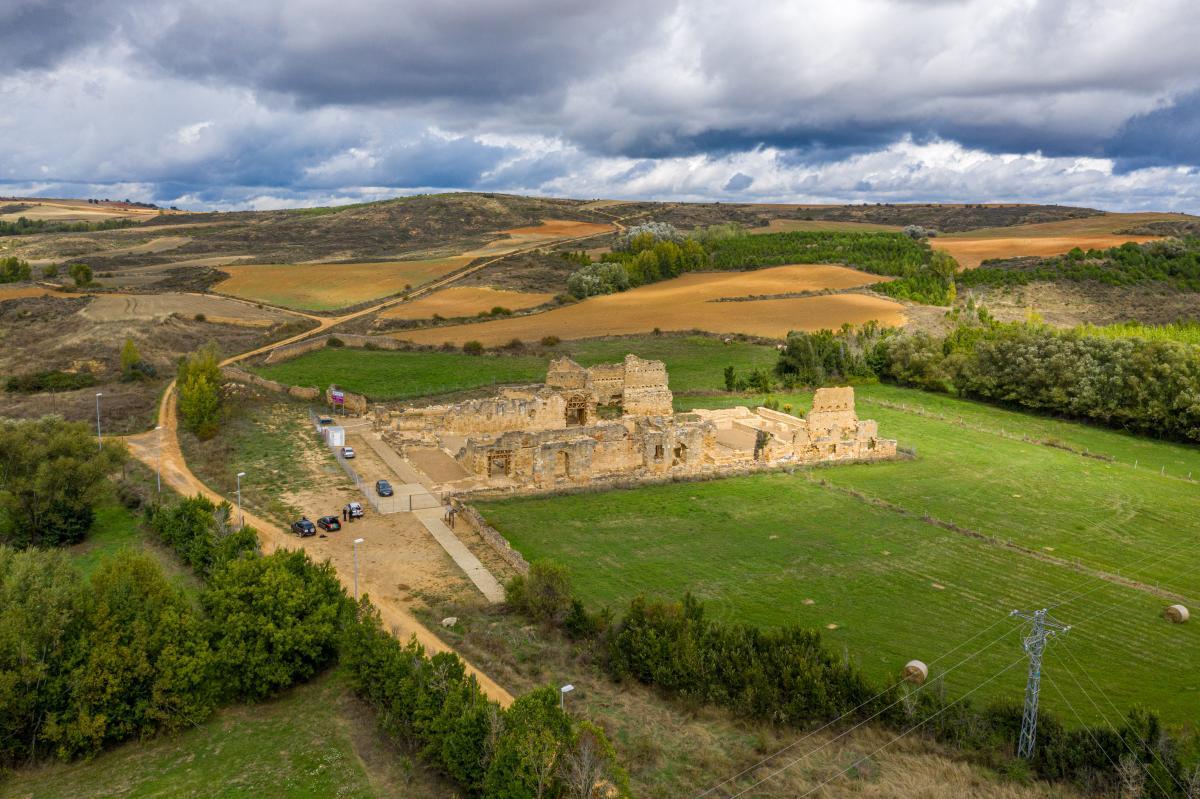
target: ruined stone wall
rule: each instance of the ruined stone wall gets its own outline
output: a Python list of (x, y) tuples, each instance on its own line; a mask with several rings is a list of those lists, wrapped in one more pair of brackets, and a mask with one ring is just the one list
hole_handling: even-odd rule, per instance
[(668, 387), (668, 379), (665, 364), (660, 361), (648, 361), (631, 354), (626, 356), (623, 364), (624, 380), (622, 406), (626, 414), (646, 416), (670, 416), (673, 412), (673, 396)]
[(253, 373), (231, 366), (222, 367), (221, 372), (224, 377), (230, 380), (263, 388), (277, 393), (286, 394), (294, 398), (304, 400), (316, 400), (321, 394), (316, 387), (291, 386), (267, 379)]
[[(368, 402), (366, 396), (342, 390), (344, 399), (342, 407), (345, 413), (350, 415), (361, 416), (366, 415), (368, 410)], [(334, 406), (332, 393), (337, 387), (334, 385), (330, 385), (325, 392), (325, 401), (327, 405)]]
[(511, 431), (559, 429), (565, 426), (565, 398), (557, 392), (541, 392), (522, 395), (510, 390), (500, 397), (472, 400), (457, 404), (408, 409), (390, 414), (382, 424), (397, 431), (424, 432), (442, 432), (459, 435), (499, 434)]
[(855, 407), (853, 387), (819, 388), (814, 394), (812, 408), (806, 417), (810, 434), (815, 438), (826, 436), (840, 437), (843, 431), (853, 431), (858, 423)]
[(625, 372), (623, 364), (601, 364), (588, 369), (589, 385), (594, 393), (599, 404), (606, 405), (623, 402), (623, 398), (625, 387)]
[(573, 390), (583, 390), (587, 388), (589, 374), (587, 369), (581, 366), (570, 358), (565, 357), (552, 360), (549, 366), (545, 383), (548, 387), (552, 387)]

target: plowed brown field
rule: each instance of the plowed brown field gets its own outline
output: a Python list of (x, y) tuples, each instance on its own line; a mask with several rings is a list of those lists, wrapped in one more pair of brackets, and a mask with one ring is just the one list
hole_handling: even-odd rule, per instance
[(515, 338), (533, 342), (549, 334), (568, 339), (647, 332), (656, 328), (666, 331), (700, 329), (718, 333), (736, 333), (781, 338), (790, 330), (812, 330), (838, 327), (844, 323), (859, 324), (872, 320), (895, 325), (904, 323), (902, 305), (882, 298), (860, 294), (848, 294), (735, 302), (713, 302), (718, 298), (791, 293), (827, 289), (845, 289), (879, 282), (883, 278), (836, 265), (789, 265), (749, 272), (727, 273), (695, 273), (621, 293), (591, 298), (567, 307), (523, 317), (397, 333), (395, 337), (422, 343), (481, 341), (486, 347), (506, 343)]
[(596, 235), (612, 231), (612, 225), (565, 220), (547, 219), (537, 226), (509, 229), (500, 232), (509, 237), (495, 240), (466, 254), (482, 257), (498, 255), (546, 242)]
[(531, 293), (493, 289), (484, 287), (452, 287), (437, 291), (414, 301), (400, 304), (383, 311), (380, 316), (384, 318), (417, 319), (428, 319), (436, 314), (446, 318), (472, 316), (499, 306), (513, 310), (535, 307), (553, 299), (554, 295), (546, 293)]
[(466, 255), (437, 259), (368, 263), (324, 264), (227, 265), (220, 268), (231, 276), (214, 287), (217, 291), (251, 300), (306, 310), (332, 310), (399, 293), (407, 286), (417, 287), (465, 266), (473, 259)]

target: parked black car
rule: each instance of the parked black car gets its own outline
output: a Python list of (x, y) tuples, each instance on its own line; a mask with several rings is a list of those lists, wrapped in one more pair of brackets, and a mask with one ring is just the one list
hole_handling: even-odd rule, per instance
[(317, 531), (313, 523), (305, 518), (301, 518), (303, 519), (293, 522), (291, 526), (292, 531), (300, 537), (308, 537), (316, 535)]
[(338, 517), (331, 515), (318, 518), (317, 526), (326, 531), (337, 531), (341, 529), (341, 523)]
[(377, 480), (376, 487), (377, 494), (381, 497), (388, 497), (393, 496), (394, 492), (390, 484), (387, 480)]

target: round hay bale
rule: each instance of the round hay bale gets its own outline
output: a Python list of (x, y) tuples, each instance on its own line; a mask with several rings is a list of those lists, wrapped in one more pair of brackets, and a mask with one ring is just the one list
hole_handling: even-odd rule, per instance
[(903, 676), (906, 681), (918, 685), (923, 684), (928, 677), (928, 666), (923, 662), (915, 659), (908, 662), (905, 666), (903, 672)]
[(1189, 613), (1188, 608), (1180, 604), (1174, 604), (1166, 608), (1163, 613), (1164, 618), (1173, 623), (1185, 623), (1189, 618)]

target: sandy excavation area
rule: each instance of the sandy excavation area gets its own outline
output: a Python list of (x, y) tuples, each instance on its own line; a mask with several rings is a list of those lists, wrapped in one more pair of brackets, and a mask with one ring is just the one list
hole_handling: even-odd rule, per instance
[(191, 318), (202, 313), (208, 322), (260, 328), (265, 328), (297, 317), (271, 308), (258, 308), (251, 304), (223, 297), (182, 293), (159, 294), (97, 294), (87, 306), (80, 311), (81, 316), (97, 322), (144, 320), (160, 320), (175, 314)]
[(443, 258), (372, 263), (310, 264), (227, 265), (221, 268), (231, 276), (215, 286), (215, 291), (255, 301), (308, 310), (333, 310), (400, 293), (408, 286), (417, 287), (466, 266), (473, 259), (470, 255)]
[(572, 305), (529, 316), (395, 333), (394, 337), (426, 344), (478, 340), (486, 346), (496, 346), (517, 339), (534, 342), (549, 334), (568, 339), (649, 332), (657, 328), (665, 332), (698, 329), (716, 333), (737, 333), (782, 339), (791, 330), (814, 330), (875, 320), (892, 325), (904, 324), (903, 306), (883, 298), (855, 293), (732, 302), (715, 302), (718, 298), (773, 295), (830, 289), (847, 289), (880, 282), (883, 278), (841, 266), (825, 265), (789, 265), (747, 272), (695, 273), (617, 294), (591, 298)]
[(33, 286), (26, 285), (22, 286), (0, 286), (0, 302), (7, 300), (44, 296), (48, 295), (57, 296), (78, 296), (67, 293), (55, 291), (42, 286)]
[(380, 318), (419, 319), (430, 319), (436, 314), (444, 318), (471, 316), (500, 307), (515, 311), (538, 306), (553, 299), (555, 295), (548, 293), (530, 293), (496, 289), (485, 287), (450, 287), (409, 302), (393, 306), (380, 314)]

